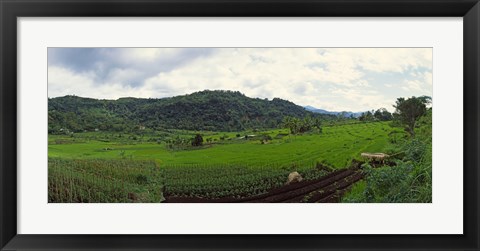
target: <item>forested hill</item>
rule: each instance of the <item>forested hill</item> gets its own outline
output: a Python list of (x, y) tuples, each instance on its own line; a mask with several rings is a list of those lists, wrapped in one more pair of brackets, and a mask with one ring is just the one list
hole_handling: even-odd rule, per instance
[(116, 100), (101, 100), (71, 96), (52, 98), (48, 99), (49, 133), (56, 133), (68, 130), (74, 132), (101, 130), (106, 131), (129, 131), (146, 128), (159, 130), (166, 129), (207, 130), (214, 131), (239, 131), (247, 129), (277, 128), (285, 116), (302, 118), (307, 116), (320, 117), (327, 119), (334, 116), (312, 113), (289, 101), (277, 98), (272, 100), (253, 98), (248, 97), (239, 92), (227, 91), (200, 91), (192, 94), (159, 99), (123, 98)]

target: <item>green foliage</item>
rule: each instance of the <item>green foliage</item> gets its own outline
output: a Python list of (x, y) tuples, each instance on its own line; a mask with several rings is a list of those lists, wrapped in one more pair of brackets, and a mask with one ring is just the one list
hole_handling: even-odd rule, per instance
[(384, 108), (379, 108), (381, 109), (376, 110), (374, 114), (372, 115), (374, 116), (376, 120), (383, 121), (389, 121), (393, 119), (393, 117), (391, 113), (389, 112)]
[(409, 143), (402, 147), (405, 154), (405, 160), (407, 160), (412, 161), (417, 163), (421, 161), (424, 157), (427, 150), (427, 145), (423, 142), (417, 139), (412, 139)]
[(358, 118), (359, 121), (367, 122), (378, 121), (389, 121), (393, 119), (393, 117), (391, 113), (389, 112), (384, 108), (380, 108), (375, 111), (374, 110), (365, 112), (361, 114)]
[(391, 203), (404, 202), (410, 189), (409, 184), (409, 173), (413, 170), (413, 166), (410, 163), (398, 162), (394, 168), (389, 167), (385, 167), (373, 169), (370, 165), (365, 165), (364, 170), (366, 177), (366, 188), (364, 193), (366, 202), (387, 202)]
[(302, 119), (297, 118), (288, 116), (285, 116), (283, 120), (282, 124), (284, 128), (288, 128), (289, 129), (291, 134), (295, 134), (304, 133), (310, 131), (314, 128), (317, 128), (318, 132), (322, 132), (321, 123), (322, 125), (320, 118), (313, 118), (310, 116), (308, 116)]
[(258, 129), (275, 128), (279, 126), (285, 116), (295, 117), (301, 119), (307, 116), (332, 120), (335, 116), (312, 113), (289, 101), (276, 98), (270, 101), (256, 98), (250, 98), (237, 91), (202, 91), (187, 95), (158, 99), (124, 98), (116, 100), (100, 100), (69, 96), (48, 99), (49, 133), (62, 134), (72, 132), (95, 131), (132, 132), (146, 130), (181, 129), (201, 131), (242, 131), (248, 129)]
[(431, 103), (431, 98), (426, 96), (420, 97), (412, 97), (407, 99), (403, 98), (398, 98), (394, 106), (396, 110), (394, 116), (399, 122), (405, 126), (405, 130), (409, 133), (411, 137), (415, 137), (415, 130), (416, 124), (418, 120), (421, 116), (425, 115), (427, 109), (425, 105)]
[(342, 197), (341, 202), (348, 203), (360, 203), (365, 201), (364, 197), (365, 197), (366, 184), (365, 180), (361, 180), (356, 183), (352, 185), (352, 186), (346, 194)]
[(368, 164), (363, 166), (365, 175), (364, 181), (364, 185), (355, 186), (352, 190), (347, 193), (343, 199), (344, 202), (371, 203), (428, 203), (432, 201), (431, 192), (431, 181), (431, 164), (423, 163), (414, 164), (412, 161), (398, 161), (394, 167), (386, 166), (378, 168), (374, 168)]
[(306, 180), (320, 178), (327, 174), (327, 171), (317, 169), (314, 164), (289, 164), (281, 163), (277, 164), (255, 165), (250, 166), (240, 163), (238, 164), (204, 165), (200, 164), (196, 165), (181, 165), (163, 166), (166, 176), (165, 192), (166, 196), (195, 197), (210, 198), (233, 197), (247, 197), (268, 192), (269, 189), (275, 188), (284, 185), (290, 172), (294, 170), (299, 172)]
[(347, 202), (376, 202), (397, 203), (401, 202), (406, 203), (427, 203), (432, 202), (432, 150), (431, 127), (431, 108), (424, 117), (420, 117), (417, 130), (417, 137), (403, 141), (393, 143), (389, 148), (392, 153), (397, 153), (394, 167), (386, 166), (375, 168), (368, 164), (364, 164), (363, 168), (365, 176), (364, 181), (365, 185), (360, 186), (355, 186), (343, 197), (342, 201)]
[(358, 117), (359, 121), (374, 121), (375, 119), (375, 118), (372, 112), (368, 111), (363, 113)]
[(194, 146), (202, 146), (203, 144), (203, 139), (202, 135), (198, 134), (196, 134), (194, 138), (193, 138), (191, 143), (193, 147)]
[(428, 108), (426, 112), (426, 115), (421, 117), (420, 118), (417, 123), (415, 128), (418, 140), (422, 140), (427, 142), (431, 142), (432, 128), (432, 108)]

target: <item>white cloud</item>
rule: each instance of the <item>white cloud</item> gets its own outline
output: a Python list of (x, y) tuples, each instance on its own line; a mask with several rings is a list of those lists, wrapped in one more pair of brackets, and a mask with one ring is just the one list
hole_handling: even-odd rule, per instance
[[(329, 48), (325, 49), (311, 48), (230, 48), (216, 49), (214, 54), (188, 57), (190, 52), (184, 49), (140, 49), (118, 49), (111, 58), (122, 62), (122, 66), (110, 70), (107, 76), (100, 80), (95, 75), (95, 71), (80, 73), (49, 65), (49, 97), (73, 94), (99, 98), (117, 98), (126, 96), (149, 97), (164, 97), (184, 94), (207, 89), (213, 90), (218, 89), (238, 90), (248, 96), (272, 99), (276, 97), (287, 99), (300, 105), (310, 105), (326, 109), (360, 111), (389, 106), (395, 101), (397, 93), (393, 91), (394, 87), (401, 88), (406, 94), (431, 91), (432, 80), (431, 76), (431, 49), (398, 48)], [(396, 72), (400, 77), (393, 82), (377, 84), (372, 73)], [(167, 67), (160, 62), (175, 62), (177, 58), (182, 58), (183, 62), (168, 70), (160, 70)], [(101, 71), (101, 63), (95, 70)], [(131, 83), (140, 79), (143, 83)], [(103, 53), (113, 53), (111, 50)]]
[(423, 78), (424, 76), (424, 80), (426, 84), (427, 83), (430, 86), (432, 86), (433, 83), (432, 74), (431, 72), (425, 72)]
[(130, 96), (135, 97), (141, 97), (148, 94), (148, 91), (140, 88), (134, 88), (117, 83), (106, 83), (102, 85), (95, 84), (93, 73), (79, 74), (73, 72), (67, 69), (56, 67), (49, 67), (48, 72), (48, 97), (54, 97), (68, 95), (74, 95), (102, 99), (116, 99), (120, 97)]
[(364, 111), (373, 109), (384, 108), (388, 110), (392, 110), (391, 107), (393, 101), (380, 94), (380, 93), (374, 90), (370, 90), (364, 91), (366, 90), (350, 89), (336, 89), (331, 92), (335, 94), (340, 98), (347, 100), (347, 103), (354, 103), (358, 109), (353, 109), (349, 111)]
[(405, 84), (402, 88), (403, 90), (408, 91), (422, 91), (422, 83), (420, 81), (416, 80), (408, 80), (404, 82), (406, 83)]

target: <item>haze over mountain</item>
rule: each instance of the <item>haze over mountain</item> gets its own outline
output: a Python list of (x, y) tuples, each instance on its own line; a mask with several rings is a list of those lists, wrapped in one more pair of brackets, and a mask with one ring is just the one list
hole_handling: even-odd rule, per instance
[(186, 95), (157, 99), (131, 98), (122, 98), (115, 100), (102, 100), (72, 96), (52, 98), (48, 99), (49, 133), (61, 132), (66, 130), (76, 132), (100, 130), (107, 131), (131, 131), (140, 128), (159, 129), (176, 129), (222, 131), (241, 131), (247, 129), (255, 129), (276, 128), (280, 125), (285, 116), (303, 118), (307, 116), (318, 117), (326, 120), (335, 118), (337, 116), (311, 112), (289, 101), (277, 98), (271, 100), (248, 97), (237, 91), (211, 91), (207, 90)]
[(359, 112), (343, 111), (339, 112), (333, 111), (329, 111), (322, 109), (316, 108), (312, 106), (305, 106), (304, 108), (308, 111), (310, 111), (316, 113), (322, 114), (337, 115), (335, 116), (341, 115), (344, 117), (349, 117), (354, 116), (352, 117), (357, 118), (361, 116), (363, 112)]

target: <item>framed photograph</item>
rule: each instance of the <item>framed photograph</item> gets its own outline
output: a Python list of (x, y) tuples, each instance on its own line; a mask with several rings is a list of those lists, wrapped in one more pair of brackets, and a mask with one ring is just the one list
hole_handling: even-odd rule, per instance
[(480, 250), (478, 138), (480, 5), (477, 0), (455, 1), (250, 1), (41, 1), (32, 2), (2, 1), (1, 48), (2, 61), (0, 93), (1, 183), (0, 250), (103, 249), (151, 250), (208, 249), (231, 250), (255, 249), (384, 250)]

